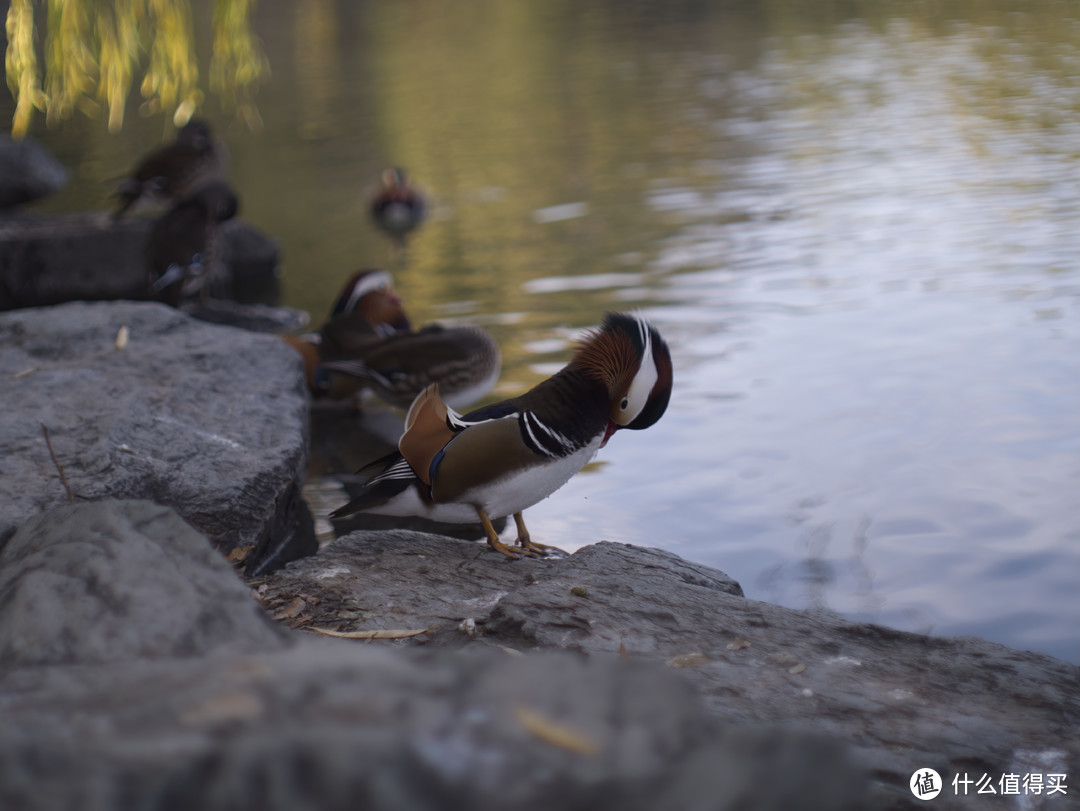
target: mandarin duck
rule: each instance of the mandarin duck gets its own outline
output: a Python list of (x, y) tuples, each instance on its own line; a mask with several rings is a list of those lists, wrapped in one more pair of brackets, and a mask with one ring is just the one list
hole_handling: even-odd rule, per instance
[(384, 271), (362, 271), (351, 277), (334, 306), (330, 317), (318, 334), (296, 337), (286, 336), (286, 340), (304, 356), (309, 385), (315, 396), (340, 401), (368, 388), (390, 404), (406, 409), (422, 389), (436, 382), (452, 407), (462, 407), (476, 401), (494, 386), (502, 365), (497, 343), (485, 330), (472, 326), (448, 327), (434, 323), (414, 332), (400, 302), (392, 289), (390, 275)]
[(150, 277), (150, 296), (177, 308), (186, 299), (198, 293), (206, 299), (217, 265), (220, 224), (234, 217), (238, 213), (239, 204), (237, 196), (227, 184), (221, 181), (213, 181), (197, 190), (193, 195), (179, 202), (153, 224), (148, 237), (146, 254)]
[(393, 290), (391, 274), (381, 270), (362, 270), (353, 274), (346, 283), (334, 304), (329, 317), (318, 332), (280, 336), (303, 356), (308, 385), (313, 395), (333, 399), (343, 399), (357, 393), (361, 387), (358, 383), (335, 386), (331, 385), (334, 381), (320, 368), (324, 356), (329, 359), (345, 359), (361, 357), (378, 343), (380, 339), (397, 331), (409, 331), (411, 326), (400, 299)]
[(392, 275), (382, 270), (364, 270), (354, 273), (346, 283), (334, 304), (329, 317), (320, 330), (319, 341), (326, 358), (346, 358), (361, 355), (382, 338), (393, 334), (411, 331), (412, 326), (404, 310), (401, 298), (394, 292)]
[[(655, 327), (637, 315), (609, 313), (600, 328), (588, 333), (565, 368), (520, 396), (480, 408), (462, 416), (444, 403), (436, 384), (425, 389), (410, 406), (397, 450), (360, 470), (371, 477), (357, 496), (329, 516), (335, 518), (358, 512), (423, 517), (446, 523), (472, 523), (479, 518), (491, 547), (509, 557), (543, 554), (555, 548), (531, 541), (521, 512), (550, 495), (584, 467), (618, 429), (644, 429), (654, 424), (666, 410), (672, 390), (672, 363), (668, 347)], [(500, 542), (490, 519), (513, 515), (518, 533), (516, 547)]]
[(371, 204), (371, 216), (378, 227), (402, 244), (408, 234), (421, 224), (426, 215), (427, 206), (423, 195), (409, 183), (405, 170), (398, 168), (389, 168), (383, 171), (381, 187), (374, 197)]
[(190, 196), (197, 188), (212, 180), (222, 178), (224, 171), (224, 150), (213, 138), (207, 124), (200, 120), (191, 120), (179, 130), (174, 142), (151, 153), (138, 165), (132, 175), (122, 181), (116, 195), (119, 199), (119, 206), (113, 215), (114, 220), (119, 219), (141, 198), (162, 198), (174, 202)]
[(388, 403), (407, 410), (419, 393), (432, 384), (438, 385), (446, 403), (454, 407), (461, 407), (475, 402), (490, 391), (497, 381), (501, 368), (501, 358), (497, 344), (488, 332), (478, 327), (468, 326), (449, 327), (439, 324), (430, 324), (417, 331), (392, 334), (380, 340), (359, 358), (322, 361), (321, 367), (331, 380), (338, 378), (351, 379), (357, 387), (367, 387)]

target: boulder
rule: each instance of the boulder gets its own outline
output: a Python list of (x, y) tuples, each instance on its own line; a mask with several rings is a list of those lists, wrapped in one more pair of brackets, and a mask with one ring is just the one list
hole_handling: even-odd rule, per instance
[(45, 306), (76, 300), (147, 299), (148, 276), (144, 255), (144, 245), (150, 221), (137, 219), (124, 220), (114, 223), (103, 214), (79, 214), (60, 217), (36, 217), (0, 220), (0, 310)]
[(0, 668), (63, 664), (103, 664), (134, 660), (201, 656), (220, 649), (254, 652), (283, 647), (285, 634), (265, 617), (223, 557), (172, 509), (146, 501), (107, 501), (63, 507), (30, 518), (0, 550)]
[(14, 140), (9, 136), (0, 134), (0, 210), (45, 197), (61, 189), (68, 181), (68, 172), (48, 151), (33, 139)]
[(683, 680), (652, 665), (552, 652), (517, 658), (500, 652), (396, 651), (342, 641), (299, 644), (290, 650), (108, 666), (19, 670), (0, 679), (5, 698), (4, 724), (0, 725), (0, 807), (30, 811), (77, 807), (81, 811), (258, 809), (289, 811), (389, 811), (457, 808), (508, 811), (645, 811), (839, 809), (868, 808), (865, 778), (837, 744), (786, 731), (725, 728), (702, 711), (700, 700)]
[(326, 640), (268, 627), (222, 561), (170, 509), (129, 500), (59, 508), (26, 524), (0, 554), (0, 629), (12, 622), (17, 630), (3, 638), (0, 662), (0, 807), (29, 811), (73, 808), (89, 811), (136, 809), (374, 809), (640, 810), (745, 809), (848, 809), (869, 808), (866, 778), (839, 744), (794, 731), (726, 725), (705, 712), (700, 698), (678, 672), (643, 661), (549, 651), (521, 655), (507, 650), (392, 649), (354, 640)]
[(219, 297), (248, 304), (277, 303), (281, 296), (280, 283), (280, 251), (277, 244), (260, 231), (241, 220), (231, 220), (223, 225), (222, 248), (222, 262), (228, 269), (228, 281), (225, 288), (218, 293)]
[(310, 318), (307, 312), (296, 308), (242, 303), (230, 299), (210, 298), (206, 300), (195, 299), (183, 303), (180, 309), (199, 320), (222, 325), (233, 326), (257, 332), (276, 333), (285, 333), (299, 331), (308, 325)]
[[(5, 411), (0, 416), (0, 546), (32, 515), (68, 501), (64, 478), (75, 501), (141, 497), (174, 507), (192, 525), (209, 537), (220, 552), (246, 562), (252, 573), (316, 549), (309, 515), (301, 508), (300, 493), (307, 462), (307, 396), (298, 355), (277, 338), (203, 323), (155, 302), (76, 303), (0, 314), (0, 378), (3, 382)], [(121, 349), (116, 338), (123, 327), (128, 337)], [(54, 461), (42, 426), (48, 430)]]
[[(145, 244), (152, 220), (141, 218), (127, 218), (115, 221), (102, 212), (59, 216), (28, 216), (0, 219), (0, 310), (46, 306), (76, 300), (94, 301), (123, 299), (142, 300), (148, 298), (148, 275), (145, 257)], [(278, 247), (275, 242), (249, 224), (239, 221), (228, 223), (221, 235), (225, 282), (213, 294), (247, 302), (275, 303), (280, 292)]]
[[(401, 529), (352, 533), (329, 544), (314, 557), (291, 564), (259, 584), (257, 594), (272, 615), (290, 606), (292, 624), (340, 630), (360, 625), (367, 629), (423, 628), (434, 634), (421, 640), (425, 644), (460, 644), (471, 638), (502, 644), (512, 641), (515, 648), (548, 647), (590, 652), (597, 650), (590, 628), (605, 638), (604, 652), (618, 654), (621, 647), (643, 649), (645, 641), (637, 642), (635, 613), (628, 614), (612, 627), (595, 627), (587, 618), (590, 591), (621, 593), (633, 611), (645, 611), (651, 619), (641, 621), (643, 633), (651, 633), (662, 619), (669, 594), (678, 594), (678, 586), (691, 584), (701, 591), (701, 603), (710, 607), (714, 592), (742, 596), (740, 585), (722, 573), (661, 550), (607, 543), (587, 547), (564, 559), (510, 559), (492, 551), (485, 543), (471, 543), (436, 535)], [(505, 611), (519, 592), (524, 599), (533, 598), (541, 628), (556, 603), (567, 611), (558, 618), (561, 639), (521, 640), (539, 631), (526, 621), (514, 632)], [(498, 635), (489, 635), (487, 625), (497, 620), (505, 623)], [(573, 637), (590, 638), (589, 649), (573, 643)], [(577, 596), (572, 590), (585, 590), (586, 596)], [(670, 623), (680, 621), (672, 614)]]
[[(899, 807), (913, 800), (908, 784), (917, 769), (933, 768), (950, 783), (934, 807), (966, 807), (963, 797), (953, 796), (952, 777), (965, 774), (975, 781), (987, 773), (996, 781), (1006, 773), (1068, 773), (1067, 764), (1080, 762), (1080, 740), (1074, 732), (1080, 713), (1080, 669), (1058, 660), (973, 638), (937, 638), (849, 621), (822, 611), (797, 611), (744, 598), (738, 585), (721, 573), (662, 551), (606, 542), (589, 546), (564, 559), (512, 561), (476, 543), (402, 531), (352, 534), (330, 544), (316, 556), (290, 564), (257, 586), (261, 601), (278, 619), (298, 627), (350, 631), (356, 629), (425, 629), (430, 633), (396, 640), (395, 646), (494, 647), (519, 651), (569, 650), (595, 657), (617, 656), (667, 665), (697, 687), (712, 714), (726, 723), (756, 726), (763, 724), (823, 735), (855, 746), (859, 761), (875, 775), (872, 807)], [(982, 797), (988, 809), (1007, 798)]]

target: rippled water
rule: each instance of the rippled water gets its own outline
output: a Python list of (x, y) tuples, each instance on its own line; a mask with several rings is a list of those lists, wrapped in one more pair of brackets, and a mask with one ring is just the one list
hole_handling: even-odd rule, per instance
[[(365, 265), (389, 265), (415, 321), (460, 320), (486, 324), (504, 346), (505, 368), (496, 396), (519, 392), (564, 363), (571, 339), (608, 309), (641, 308), (669, 339), (677, 382), (668, 415), (648, 432), (618, 435), (589, 470), (526, 515), (534, 538), (572, 548), (601, 539), (656, 545), (723, 569), (741, 582), (749, 596), (939, 634), (972, 634), (1080, 660), (1080, 321), (1080, 24), (1075, 3), (1033, 2), (1019, 15), (996, 3), (857, 4), (850, 16), (832, 18), (815, 3), (734, 4), (722, 10), (686, 5), (517, 3), (367, 4), (263, 1), (256, 27), (265, 42), (274, 76), (258, 98), (266, 129), (227, 135), (246, 217), (282, 241), (287, 301), (321, 318), (347, 271)], [(115, 139), (94, 122), (42, 135), (81, 175), (51, 208), (102, 205), (101, 179), (122, 173), (134, 151), (160, 135), (160, 122), (133, 122)], [(365, 192), (389, 163), (407, 166), (434, 196), (434, 214), (402, 261), (365, 220)]]

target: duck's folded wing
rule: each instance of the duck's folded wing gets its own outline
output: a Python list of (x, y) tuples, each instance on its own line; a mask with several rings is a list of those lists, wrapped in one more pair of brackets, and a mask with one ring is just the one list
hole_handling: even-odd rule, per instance
[(349, 312), (334, 316), (325, 323), (320, 330), (322, 346), (322, 357), (327, 360), (337, 360), (362, 358), (382, 341), (383, 337), (370, 324), (363, 314), (356, 312)]
[(373, 382), (382, 378), (375, 372), (361, 359), (352, 359), (350, 360), (342, 360), (324, 361), (319, 364), (320, 368), (327, 371), (340, 373), (365, 382)]
[(480, 364), (489, 365), (498, 362), (498, 349), (493, 339), (480, 329), (471, 327), (449, 328), (433, 325), (412, 333), (392, 334), (365, 353), (364, 358), (368, 365), (387, 377), (425, 377), (430, 380), (436, 380), (453, 374), (455, 370)]
[(431, 384), (417, 396), (410, 407), (405, 419), (405, 428), (398, 444), (399, 452), (415, 472), (417, 477), (427, 485), (431, 484), (430, 468), (432, 462), (455, 433), (453, 425), (448, 419), (449, 414), (457, 417), (444, 403), (439, 393), (438, 384)]

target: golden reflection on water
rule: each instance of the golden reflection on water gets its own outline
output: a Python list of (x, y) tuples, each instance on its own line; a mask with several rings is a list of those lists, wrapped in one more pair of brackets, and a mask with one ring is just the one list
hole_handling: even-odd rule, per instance
[[(707, 189), (723, 186), (730, 170), (725, 162), (756, 151), (753, 143), (715, 137), (714, 125), (732, 116), (730, 89), (702, 85), (755, 69), (770, 52), (781, 51), (792, 64), (806, 65), (851, 48), (852, 39), (921, 43), (909, 52), (916, 63), (923, 49), (961, 37), (973, 43), (972, 66), (951, 76), (957, 114), (976, 106), (1007, 121), (1055, 123), (1043, 104), (1023, 104), (1032, 78), (1076, 75), (1076, 26), (1059, 24), (1061, 2), (1036, 2), (1021, 15), (1005, 0), (944, 3), (906, 2), (695, 4), (532, 2), (416, 3), (264, 2), (258, 21), (253, 0), (194, 3), (196, 19), (212, 9), (208, 88), (253, 127), (261, 123), (252, 95), (270, 68), (251, 25), (259, 25), (280, 73), (265, 88), (273, 131), (262, 137), (234, 136), (233, 163), (246, 215), (284, 243), (286, 300), (322, 319), (343, 278), (360, 266), (389, 266), (418, 321), (457, 316), (487, 322), (503, 344), (510, 390), (534, 381), (541, 373), (529, 367), (565, 358), (566, 340), (609, 308), (645, 306), (665, 300), (667, 271), (652, 265), (658, 246), (682, 226), (682, 216), (640, 205), (660, 188)], [(141, 48), (150, 54), (141, 86), (143, 116), (165, 111), (181, 121), (205, 101), (199, 85), (197, 26), (188, 0), (46, 0), (44, 91), (35, 59), (32, 0), (14, 0), (9, 11), (8, 82), (17, 93), (14, 132), (25, 131), (33, 107), (44, 107), (50, 124), (104, 103), (112, 131), (120, 125)], [(383, 165), (405, 166), (433, 196), (433, 215), (402, 261), (366, 220), (367, 194)], [(858, 82), (857, 103), (874, 110), (882, 77), (816, 79), (812, 73), (783, 75), (787, 105), (826, 120)], [(587, 215), (543, 222), (536, 213), (576, 204)], [(129, 168), (126, 150), (116, 166), (91, 170), (112, 177)], [(595, 284), (535, 284), (551, 279), (596, 278)], [(538, 340), (552, 350), (537, 357)]]
[[(644, 274), (641, 294), (603, 303), (604, 285), (587, 292), (553, 286), (540, 295), (527, 284), (537, 278), (609, 274), (641, 259), (659, 230), (639, 204), (651, 182), (643, 165), (658, 158), (652, 146), (659, 143), (672, 170), (681, 171), (679, 151), (689, 152), (700, 136), (691, 129), (656, 114), (665, 107), (663, 81), (639, 81), (654, 43), (620, 37), (607, 20), (569, 4), (530, 3), (461, 6), (425, 5), (423, 14), (395, 3), (368, 7), (363, 21), (369, 36), (365, 65), (359, 72), (379, 82), (369, 115), (376, 152), (407, 167), (432, 193), (435, 205), (432, 220), (411, 244), (406, 262), (392, 269), (412, 311), (428, 318), (457, 313), (496, 321), (491, 327), (503, 341), (510, 388), (533, 382), (539, 375), (521, 367), (536, 357), (524, 344), (549, 334), (553, 322), (567, 329), (552, 358), (565, 358), (565, 338), (578, 328), (594, 324), (605, 307), (628, 307), (648, 300), (658, 281)], [(559, 206), (577, 207), (588, 215), (541, 223), (537, 213)], [(286, 280), (289, 296), (302, 301), (309, 280), (290, 275)], [(377, 235), (360, 248), (370, 258), (384, 248)]]
[[(411, 309), (421, 320), (458, 314), (473, 320), (493, 319), (506, 356), (505, 393), (537, 380), (535, 341), (573, 335), (575, 329), (594, 323), (603, 308), (645, 305), (664, 299), (665, 275), (650, 268), (658, 243), (677, 229), (678, 219), (640, 205), (660, 183), (694, 189), (723, 183), (725, 150), (753, 150), (753, 145), (712, 142), (711, 124), (731, 116), (724, 92), (711, 99), (698, 93), (703, 75), (751, 70), (767, 49), (780, 49), (801, 63), (850, 47), (851, 36), (866, 37), (852, 22), (899, 44), (970, 38), (978, 44), (971, 69), (955, 76), (957, 113), (986, 100), (968, 97), (972, 81), (981, 97), (996, 92), (1002, 117), (1019, 108), (1008, 77), (1028, 71), (1011, 69), (1006, 57), (1020, 47), (1044, 67), (1065, 71), (1069, 60), (1047, 61), (1041, 41), (1063, 41), (1051, 13), (1022, 22), (999, 3), (966, 4), (970, 22), (948, 25), (941, 9), (925, 4), (857, 4), (856, 14), (842, 13), (832, 4), (773, 2), (759, 8), (684, 8), (648, 21), (620, 19), (649, 16), (642, 6), (581, 8), (572, 3), (370, 5), (356, 18), (343, 18), (340, 3), (297, 7), (297, 22), (323, 32), (318, 58), (298, 41), (296, 54), (321, 66), (312, 76), (304, 66), (304, 131), (340, 137), (337, 127), (365, 134), (371, 178), (380, 162), (405, 165), (434, 196), (434, 216), (410, 246), (406, 263), (396, 265), (388, 244), (366, 227), (362, 183), (355, 186), (348, 217), (360, 233), (347, 237), (348, 250), (310, 246), (325, 258), (286, 277), (287, 298), (320, 314), (336, 283), (353, 265), (390, 264)], [(830, 117), (844, 90), (806, 76), (789, 76), (790, 104), (813, 116)], [(326, 84), (311, 78), (333, 73), (335, 64), (370, 86), (359, 98), (367, 105), (354, 111), (335, 108), (347, 91), (326, 92)], [(572, 285), (535, 287), (537, 278), (621, 275), (621, 283), (582, 290)], [(584, 204), (587, 216), (539, 224), (534, 213), (564, 204)], [(339, 59), (336, 33), (352, 23), (354, 41), (362, 41), (360, 63)], [(858, 96), (869, 112), (875, 107), (875, 80), (870, 77)], [(1039, 36), (1008, 37), (1016, 26), (1034, 26)], [(565, 342), (550, 353), (551, 361), (565, 356)], [(638, 279), (627, 291), (626, 275)]]
[(326, 138), (341, 134), (336, 100), (342, 96), (340, 84), (344, 78), (340, 55), (337, 45), (338, 24), (333, 0), (311, 0), (295, 5), (295, 40), (294, 61), (299, 91), (297, 100), (301, 113), (300, 137), (307, 139)]

